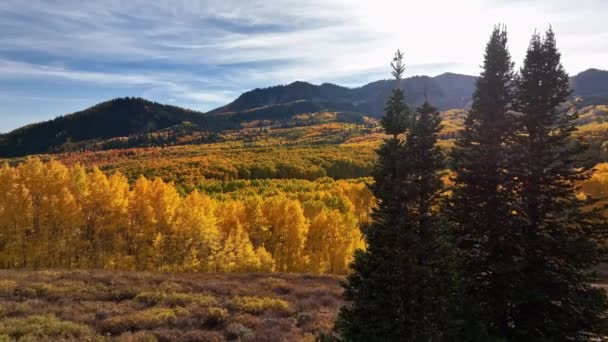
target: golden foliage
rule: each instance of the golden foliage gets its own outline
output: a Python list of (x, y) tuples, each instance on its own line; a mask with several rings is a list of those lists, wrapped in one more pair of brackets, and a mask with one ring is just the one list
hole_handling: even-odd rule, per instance
[(29, 158), (14, 168), (7, 165), (0, 168), (0, 266), (7, 268), (96, 268), (132, 270), (259, 272), (287, 272), (306, 271), (318, 273), (346, 273), (354, 249), (363, 247), (358, 225), (367, 221), (374, 200), (365, 184), (360, 181), (335, 181), (326, 177), (314, 182), (299, 180), (264, 180), (217, 182), (206, 182), (187, 195), (180, 196), (173, 184), (157, 178), (151, 180), (141, 176), (130, 187), (127, 178), (118, 172), (108, 176), (95, 167), (88, 173), (79, 165), (68, 167), (54, 160), (44, 164), (38, 158)]

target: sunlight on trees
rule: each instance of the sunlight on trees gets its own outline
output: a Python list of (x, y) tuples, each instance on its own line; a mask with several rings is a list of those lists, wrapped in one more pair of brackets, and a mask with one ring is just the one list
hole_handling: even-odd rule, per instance
[[(79, 165), (68, 167), (57, 161), (43, 162), (36, 158), (29, 158), (17, 166), (4, 165), (0, 169), (0, 266), (7, 268), (33, 267), (38, 268), (97, 268), (131, 270), (261, 272), (283, 272), (346, 273), (355, 248), (363, 247), (358, 227), (368, 219), (374, 200), (366, 185), (360, 182), (323, 179), (318, 182), (300, 181), (253, 181), (220, 185), (224, 189), (249, 187), (249, 192), (234, 193), (232, 198), (213, 192), (218, 183), (181, 197), (174, 185), (158, 178), (148, 179), (142, 176), (130, 186), (127, 178), (118, 172), (108, 176), (96, 167), (88, 172)], [(261, 196), (250, 189), (268, 189)]]

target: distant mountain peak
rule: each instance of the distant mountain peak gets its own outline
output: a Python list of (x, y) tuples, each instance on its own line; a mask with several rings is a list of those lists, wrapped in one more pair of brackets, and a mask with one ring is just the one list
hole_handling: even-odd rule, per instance
[(599, 69), (595, 68), (590, 68), (583, 71), (578, 74), (577, 73), (577, 77), (579, 75), (595, 73), (608, 73), (608, 71), (606, 70)]
[(103, 139), (126, 136), (159, 130), (187, 121), (197, 121), (203, 114), (175, 106), (156, 103), (142, 98), (126, 97), (124, 98), (117, 98), (100, 103), (82, 111), (57, 117), (55, 119), (22, 127), (4, 135), (0, 141), (0, 155), (10, 157), (20, 155), (41, 153), (46, 152), (67, 142), (75, 142), (96, 139)]
[[(327, 110), (348, 110), (360, 112), (373, 116), (380, 116), (384, 108), (384, 104), (394, 86), (394, 80), (380, 80), (355, 88), (349, 88), (330, 83), (316, 85), (303, 81), (296, 81), (284, 86), (277, 86), (245, 92), (232, 102), (222, 107), (212, 110), (209, 114), (234, 113), (271, 106), (284, 105), (297, 101), (307, 101)], [(430, 94), (434, 105), (441, 109), (461, 108), (466, 106), (475, 85), (475, 77), (451, 73), (447, 73), (436, 77), (419, 75), (403, 79), (401, 85), (406, 97), (406, 101), (413, 106), (419, 106), (424, 100), (425, 91)]]
[(602, 104), (608, 103), (608, 71), (592, 68), (584, 71), (571, 78), (571, 85), (573, 89), (573, 95), (579, 98), (578, 104), (582, 106)]

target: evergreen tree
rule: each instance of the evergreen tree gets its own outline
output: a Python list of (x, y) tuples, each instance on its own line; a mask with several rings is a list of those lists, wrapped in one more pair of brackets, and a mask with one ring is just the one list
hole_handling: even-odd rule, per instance
[(403, 64), (403, 60), (404, 54), (398, 50), (395, 54), (391, 66), (393, 70), (392, 73), (396, 80), (396, 87), (394, 88), (385, 108), (385, 114), (381, 121), (381, 123), (386, 133), (392, 135), (396, 139), (398, 134), (404, 133), (407, 128), (409, 117), (410, 115), (408, 106), (404, 103), (404, 95), (400, 87), (401, 80), (405, 67)]
[[(405, 125), (398, 131), (384, 119), (385, 129), (393, 134), (378, 151), (379, 159), (374, 175), (375, 182), (372, 189), (379, 203), (372, 215), (373, 222), (363, 230), (367, 246), (365, 251), (357, 250), (344, 295), (353, 304), (341, 310), (336, 327), (345, 341), (427, 341), (448, 340), (453, 333), (451, 305), (454, 277), (449, 245), (441, 221), (434, 211), (441, 185), (438, 172), (443, 166), (441, 153), (435, 144), (440, 121), (436, 110), (426, 102), (412, 118), (411, 127), (404, 142), (398, 136), (405, 131)], [(407, 106), (401, 101), (402, 93), (394, 92), (387, 108), (387, 115), (392, 114), (391, 108), (404, 108), (400, 113), (408, 113)], [(394, 74), (398, 81), (402, 71), (398, 63), (393, 63)]]
[[(510, 328), (509, 310), (513, 299), (512, 284), (517, 281), (517, 269), (512, 266), (520, 251), (516, 249), (518, 236), (509, 228), (514, 225), (513, 206), (513, 193), (514, 187), (509, 170), (513, 153), (509, 148), (513, 140), (515, 127), (509, 111), (513, 96), (513, 64), (507, 48), (507, 33), (505, 28), (498, 26), (494, 30), (486, 47), (482, 73), (477, 81), (472, 107), (465, 121), (463, 132), (452, 152), (453, 166), (455, 173), (453, 192), (447, 208), (459, 238), (458, 244), (463, 263), (464, 286), (467, 298), (471, 300), (470, 310), (475, 309), (467, 314), (473, 322), (481, 326), (478, 332), (503, 337)], [(491, 338), (480, 336), (483, 341)]]
[(512, 305), (512, 331), (508, 336), (510, 340), (554, 341), (559, 340), (577, 341), (588, 340), (590, 334), (595, 333), (601, 336), (606, 334), (605, 318), (608, 311), (608, 302), (604, 290), (591, 287), (591, 282), (596, 279), (588, 269), (606, 258), (606, 250), (598, 242), (606, 238), (605, 231), (606, 225), (598, 211), (590, 211), (583, 208), (586, 203), (576, 198), (577, 183), (590, 177), (592, 170), (583, 167), (579, 155), (583, 146), (570, 137), (575, 128), (574, 123), (575, 116), (557, 109), (566, 101), (569, 94), (569, 78), (562, 66), (553, 31), (549, 29), (544, 37), (534, 33), (517, 83), (516, 108), (520, 113), (521, 131), (516, 144), (518, 158), (515, 164), (517, 178), (521, 180), (521, 193), (518, 211), (524, 221), (518, 229), (523, 238), (521, 269), (523, 281), (517, 284), (520, 296)]

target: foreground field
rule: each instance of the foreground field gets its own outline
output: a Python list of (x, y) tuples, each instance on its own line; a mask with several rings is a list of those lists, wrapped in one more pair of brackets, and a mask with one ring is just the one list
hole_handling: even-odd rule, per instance
[(0, 341), (19, 339), (29, 341), (52, 340), (101, 341), (312, 341), (321, 334), (330, 331), (336, 314), (342, 303), (341, 296), (340, 277), (299, 275), (217, 274), (173, 274), (99, 271), (0, 271)]

